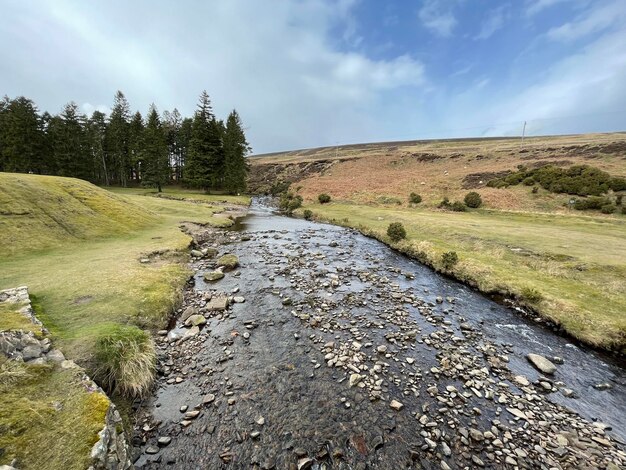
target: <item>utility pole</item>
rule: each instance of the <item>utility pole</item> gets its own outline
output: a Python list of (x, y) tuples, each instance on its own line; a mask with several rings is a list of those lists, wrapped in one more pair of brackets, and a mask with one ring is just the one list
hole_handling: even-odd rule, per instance
[(525, 131), (527, 123), (528, 122), (524, 121), (522, 134), (521, 143), (521, 147), (523, 147), (524, 140), (525, 136)]

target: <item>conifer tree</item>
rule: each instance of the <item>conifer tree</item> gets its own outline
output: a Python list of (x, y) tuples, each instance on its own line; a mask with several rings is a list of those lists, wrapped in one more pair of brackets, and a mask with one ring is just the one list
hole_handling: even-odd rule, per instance
[(129, 105), (124, 95), (121, 91), (117, 91), (107, 127), (106, 140), (106, 148), (108, 161), (107, 165), (110, 173), (116, 182), (125, 187), (127, 184), (129, 171), (128, 144), (128, 139), (130, 115)]
[(143, 118), (140, 112), (138, 110), (133, 116), (129, 124), (128, 143), (128, 150), (130, 174), (130, 178), (135, 181), (140, 181), (142, 177), (140, 170), (140, 163), (143, 156), (143, 151), (144, 145), (143, 141), (144, 137), (144, 125)]
[(40, 148), (42, 141), (42, 135), (38, 111), (33, 101), (21, 96), (11, 100), (4, 99), (2, 107), (2, 124), (0, 130), (0, 142), (2, 170), (10, 172), (41, 172)]
[(214, 186), (218, 176), (215, 173), (220, 157), (222, 151), (221, 140), (218, 126), (216, 125), (209, 97), (205, 90), (200, 96), (200, 98), (197, 109), (195, 113), (192, 125), (190, 142), (185, 169), (185, 180), (188, 185), (202, 188), (207, 192)]
[(224, 189), (231, 194), (236, 194), (245, 191), (246, 183), (246, 174), (248, 169), (245, 158), (250, 149), (246, 140), (241, 120), (236, 110), (233, 110), (228, 117), (224, 132), (224, 137), (223, 141), (224, 145), (225, 162), (224, 169)]
[(56, 122), (52, 143), (54, 158), (57, 169), (57, 173), (61, 176), (69, 176), (89, 180), (93, 176), (91, 161), (88, 157), (90, 153), (86, 151), (86, 141), (84, 129), (84, 116), (79, 113), (77, 103), (71, 102), (65, 106), (63, 111)]
[(110, 184), (106, 166), (105, 149), (106, 115), (102, 112), (97, 110), (92, 113), (91, 117), (87, 123), (87, 138), (89, 150), (93, 163), (94, 180), (104, 184), (108, 186)]
[(158, 112), (153, 104), (150, 108), (144, 132), (143, 141), (143, 154), (141, 171), (142, 177), (142, 185), (156, 187), (159, 193), (162, 191), (162, 186), (166, 184), (169, 180), (168, 148), (164, 129), (161, 123)]

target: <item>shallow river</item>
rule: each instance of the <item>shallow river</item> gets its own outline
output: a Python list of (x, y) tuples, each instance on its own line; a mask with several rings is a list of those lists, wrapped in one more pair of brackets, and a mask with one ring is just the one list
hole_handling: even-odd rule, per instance
[[(454, 468), (473, 467), (510, 468), (561, 468), (593, 462), (623, 464), (619, 442), (626, 440), (626, 371), (621, 361), (582, 348), (457, 282), (451, 280), (369, 238), (343, 228), (280, 216), (256, 201), (247, 217), (237, 222), (234, 231), (221, 235), (221, 243), (206, 244), (239, 256), (240, 266), (217, 282), (205, 283), (203, 274), (214, 269), (214, 260), (195, 261), (195, 283), (185, 292), (185, 307), (195, 308), (209, 320), (200, 333), (186, 340), (160, 343), (160, 376), (154, 396), (142, 405), (143, 427), (133, 439), (141, 455), (136, 465), (146, 468)], [(553, 376), (540, 374), (525, 358), (529, 352), (563, 359)], [(245, 298), (245, 302), (232, 304), (226, 311), (207, 311), (207, 300), (222, 293)], [(597, 389), (598, 384), (609, 384), (609, 389)], [(593, 426), (595, 420), (609, 426)], [(188, 331), (179, 324), (176, 332)], [(167, 438), (158, 446), (157, 437)]]

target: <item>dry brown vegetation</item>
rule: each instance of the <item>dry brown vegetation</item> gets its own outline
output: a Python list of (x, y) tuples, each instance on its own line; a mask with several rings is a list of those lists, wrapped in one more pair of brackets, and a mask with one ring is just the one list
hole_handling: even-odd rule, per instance
[[(471, 189), (478, 189), (487, 207), (495, 209), (549, 211), (557, 209), (570, 197), (544, 192), (531, 195), (528, 187), (510, 188), (506, 191), (485, 187), (488, 181), (507, 172), (516, 170), (518, 165), (535, 166), (549, 164), (564, 166), (587, 164), (603, 169), (616, 176), (626, 176), (626, 133), (527, 138), (522, 145), (520, 138), (421, 141), (369, 144), (322, 148), (265, 155), (251, 159), (253, 172), (260, 180), (264, 172), (271, 170), (273, 179), (284, 177), (302, 187), (300, 191), (306, 201), (316, 199), (319, 193), (327, 192), (336, 200), (347, 200), (364, 203), (376, 202), (381, 195), (400, 199), (405, 205), (410, 192), (420, 193), (426, 206), (435, 206), (445, 195), (452, 200), (461, 199)], [(313, 161), (327, 160), (318, 173), (305, 171), (298, 177), (298, 167), (310, 168)], [(282, 172), (276, 171), (279, 163)]]

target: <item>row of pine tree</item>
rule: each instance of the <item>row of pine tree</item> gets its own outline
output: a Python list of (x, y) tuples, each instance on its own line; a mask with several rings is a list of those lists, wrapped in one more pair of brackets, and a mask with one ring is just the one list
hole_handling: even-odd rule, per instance
[(218, 190), (234, 194), (244, 192), (247, 169), (245, 156), (250, 151), (239, 115), (233, 109), (225, 123), (215, 117), (208, 94), (204, 91), (200, 96), (198, 106), (193, 118), (183, 118), (177, 109), (160, 114), (153, 104), (144, 118), (139, 111), (131, 115), (129, 103), (122, 92), (117, 91), (110, 115), (95, 110), (90, 118), (80, 113), (77, 105), (71, 101), (58, 116), (39, 112), (34, 102), (24, 97), (9, 99), (6, 95), (0, 103), (0, 171), (43, 174), (81, 178), (98, 184), (127, 186), (134, 184), (155, 187), (160, 191), (165, 184), (176, 183), (209, 191)]

